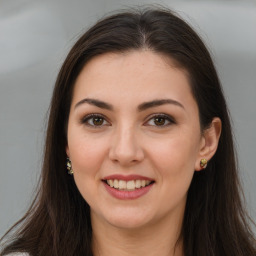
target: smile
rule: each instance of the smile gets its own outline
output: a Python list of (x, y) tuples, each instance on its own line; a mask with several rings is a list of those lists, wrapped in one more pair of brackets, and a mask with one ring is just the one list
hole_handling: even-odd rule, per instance
[(114, 179), (109, 179), (104, 181), (111, 187), (119, 190), (128, 191), (134, 191), (134, 190), (142, 188), (147, 186), (154, 182), (153, 181), (147, 180), (138, 180), (140, 179), (134, 180), (129, 180), (129, 181)]
[(139, 175), (121, 175), (115, 174), (103, 178), (102, 181), (104, 185), (107, 192), (112, 196), (118, 199), (125, 200), (131, 200), (139, 198), (143, 196), (149, 192), (154, 187), (153, 185), (155, 184), (155, 180), (151, 179), (151, 178)]

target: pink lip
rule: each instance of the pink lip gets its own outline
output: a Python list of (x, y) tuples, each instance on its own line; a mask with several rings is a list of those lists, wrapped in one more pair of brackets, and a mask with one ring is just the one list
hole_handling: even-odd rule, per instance
[(114, 179), (127, 181), (132, 180), (148, 180), (152, 181), (154, 180), (148, 177), (137, 175), (125, 175), (116, 174), (108, 176), (107, 176), (102, 179), (105, 180), (116, 180)]
[(145, 187), (142, 187), (133, 191), (125, 191), (116, 189), (111, 187), (107, 184), (104, 181), (103, 183), (104, 185), (109, 194), (114, 197), (118, 199), (125, 200), (129, 200), (136, 199), (143, 196), (144, 195), (151, 190), (154, 184), (155, 183), (152, 183), (149, 185)]

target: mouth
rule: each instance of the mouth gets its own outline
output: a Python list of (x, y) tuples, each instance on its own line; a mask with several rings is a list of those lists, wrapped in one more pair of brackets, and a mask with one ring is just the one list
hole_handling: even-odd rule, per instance
[(102, 181), (105, 187), (107, 192), (112, 196), (120, 200), (133, 200), (142, 197), (146, 194), (153, 189), (155, 181), (155, 180), (152, 179), (148, 177), (139, 175), (125, 175), (115, 174), (103, 178)]
[(139, 189), (144, 188), (154, 183), (154, 181), (150, 180), (141, 179), (129, 180), (128, 181), (120, 179), (121, 180), (115, 179), (107, 179), (102, 181), (110, 187), (120, 191), (134, 191)]

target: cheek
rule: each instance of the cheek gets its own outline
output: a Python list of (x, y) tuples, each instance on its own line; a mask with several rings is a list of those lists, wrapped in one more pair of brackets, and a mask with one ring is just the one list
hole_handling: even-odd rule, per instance
[(104, 140), (97, 140), (90, 138), (84, 138), (80, 137), (75, 140), (73, 136), (72, 143), (69, 144), (70, 155), (72, 162), (72, 167), (74, 171), (74, 179), (77, 187), (83, 197), (89, 205), (93, 205), (94, 200), (98, 192), (97, 187), (100, 181), (100, 171), (103, 165), (107, 150), (106, 149), (106, 143), (104, 143)]
[(187, 138), (184, 136), (178, 139), (178, 137), (164, 141), (165, 142), (155, 144), (155, 146), (150, 149), (150, 154), (154, 160), (155, 164), (160, 167), (162, 166), (165, 171), (174, 175), (179, 174), (184, 170), (193, 170), (197, 154), (198, 147), (196, 143), (191, 138)]
[(165, 206), (165, 210), (168, 211), (175, 208), (179, 205), (184, 205), (186, 201), (186, 196), (193, 177), (194, 171), (194, 165), (196, 157), (195, 150), (195, 146), (187, 141), (182, 139), (176, 140), (177, 139), (157, 145), (154, 149), (154, 153), (152, 150), (150, 154), (156, 156), (152, 159), (152, 163), (157, 173), (161, 192), (159, 193), (163, 195), (163, 203)]
[(198, 146), (196, 140), (198, 139), (183, 134), (183, 136), (176, 136), (165, 141), (161, 143), (155, 143), (155, 147), (151, 149), (150, 153), (151, 157), (151, 162), (155, 169), (159, 179), (161, 186), (162, 193), (165, 194), (168, 190), (167, 203), (169, 199), (175, 204), (179, 202), (186, 194), (191, 182), (194, 172), (194, 168), (197, 154)]
[(71, 141), (70, 139), (69, 147), (70, 157), (72, 161), (72, 166), (74, 170), (77, 174), (84, 175), (89, 175), (99, 170), (107, 151), (107, 142), (101, 139), (93, 139), (92, 137), (86, 136), (73, 136)]

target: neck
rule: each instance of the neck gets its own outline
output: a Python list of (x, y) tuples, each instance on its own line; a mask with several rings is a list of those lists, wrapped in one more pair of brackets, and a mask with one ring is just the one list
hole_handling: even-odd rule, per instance
[(154, 225), (132, 229), (122, 229), (109, 224), (107, 224), (98, 220), (94, 221), (93, 215), (92, 217), (93, 239), (93, 245), (92, 243), (93, 251), (95, 256), (107, 256), (111, 255), (126, 256), (139, 256), (143, 255), (152, 256), (158, 255), (165, 256), (183, 256), (182, 239), (178, 239), (181, 231), (182, 219), (167, 222), (163, 220)]

